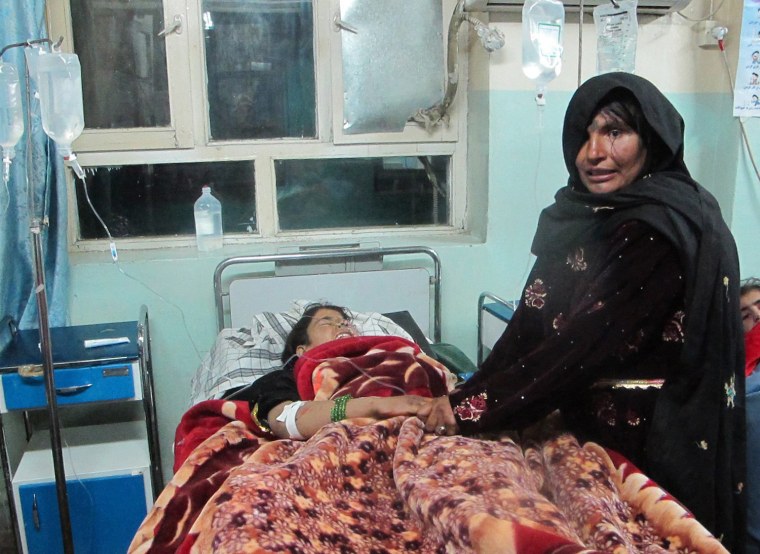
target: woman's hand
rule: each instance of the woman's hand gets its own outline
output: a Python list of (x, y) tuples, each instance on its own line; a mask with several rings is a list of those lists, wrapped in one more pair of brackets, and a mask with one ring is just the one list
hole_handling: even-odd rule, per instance
[(458, 433), (458, 426), (452, 409), (449, 401), (448, 396), (442, 396), (432, 400), (428, 408), (422, 408), (416, 415), (425, 422), (425, 430), (439, 435), (452, 435)]

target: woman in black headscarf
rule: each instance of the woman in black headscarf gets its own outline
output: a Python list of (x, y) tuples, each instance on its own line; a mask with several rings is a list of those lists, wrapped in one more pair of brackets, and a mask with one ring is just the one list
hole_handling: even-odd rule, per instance
[[(683, 120), (654, 84), (628, 73), (611, 73), (591, 78), (572, 97), (564, 121), (563, 149), (570, 182), (555, 195), (555, 203), (542, 212), (532, 248), (537, 257), (513, 320), (478, 373), (448, 397), (435, 402), (425, 425), (431, 430), (471, 433), (504, 429), (523, 429), (559, 408), (565, 423), (583, 439), (591, 439), (623, 453), (690, 509), (733, 552), (743, 552), (745, 523), (744, 500), (744, 384), (738, 294), (738, 263), (734, 241), (722, 218), (715, 198), (692, 179), (683, 161)], [(661, 389), (633, 387), (642, 383), (662, 382)]]

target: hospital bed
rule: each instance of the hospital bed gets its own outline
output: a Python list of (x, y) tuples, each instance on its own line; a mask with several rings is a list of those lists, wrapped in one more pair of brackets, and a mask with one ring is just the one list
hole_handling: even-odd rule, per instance
[(379, 315), (384, 315), (406, 332), (405, 336), (415, 341), (427, 354), (440, 361), (458, 375), (471, 374), (476, 368), (466, 355), (453, 345), (441, 342), (441, 263), (438, 254), (429, 247), (370, 247), (353, 244), (336, 247), (306, 248), (269, 255), (242, 256), (225, 259), (217, 267), (214, 274), (214, 291), (218, 336), (213, 347), (193, 380), (192, 403), (221, 396), (227, 390), (242, 386), (265, 373), (281, 366), (280, 357), (285, 337), (307, 303), (325, 301), (348, 308), (356, 315), (355, 322), (365, 326), (364, 334), (393, 334), (398, 328), (380, 321)]
[[(343, 421), (325, 426), (307, 441), (276, 440), (253, 423), (248, 403), (220, 398), (236, 377), (230, 374), (215, 383), (213, 398), (195, 403), (184, 416), (175, 439), (175, 456), (181, 449), (184, 459), (136, 535), (129, 552), (285, 551), (290, 552), (560, 552), (606, 552), (604, 545), (619, 540), (634, 553), (677, 536), (686, 546), (705, 552), (725, 553), (716, 540), (677, 503), (625, 460), (615, 459), (598, 445), (581, 446), (568, 434), (540, 446), (520, 446), (505, 435), (490, 440), (429, 435), (420, 419), (399, 417), (378, 421)], [(256, 336), (261, 325), (278, 333), (298, 316), (293, 300), (311, 301), (326, 300), (349, 307), (373, 324), (390, 325), (376, 314), (406, 314), (405, 326), (433, 346), (441, 342), (441, 263), (436, 253), (428, 247), (370, 248), (355, 246), (231, 258), (220, 263), (214, 275), (218, 343), (243, 344), (239, 352), (264, 349), (266, 341), (277, 342), (267, 328), (266, 339)], [(242, 367), (234, 371), (250, 379), (262, 368)], [(195, 432), (205, 439), (188, 450), (184, 442)], [(547, 487), (559, 487), (551, 498), (565, 498), (561, 505), (543, 494)], [(278, 346), (274, 346), (272, 364), (279, 365)], [(596, 521), (603, 517), (603, 528), (585, 519)], [(597, 506), (590, 512), (583, 506)]]

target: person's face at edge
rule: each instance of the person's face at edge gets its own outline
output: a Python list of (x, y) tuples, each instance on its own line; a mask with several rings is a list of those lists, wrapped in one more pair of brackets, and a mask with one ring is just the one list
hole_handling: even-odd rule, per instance
[(618, 119), (600, 112), (593, 119), (587, 129), (588, 137), (578, 152), (575, 162), (581, 181), (589, 192), (597, 194), (613, 192), (629, 185), (641, 174), (646, 160), (646, 150), (638, 133)]
[(760, 290), (756, 289), (752, 289), (740, 297), (740, 302), (742, 321), (744, 332), (747, 333), (755, 327), (760, 321)]
[(357, 332), (350, 322), (346, 320), (342, 314), (336, 310), (324, 308), (320, 308), (313, 315), (307, 328), (308, 344), (298, 346), (296, 350), (298, 355), (302, 355), (305, 351), (330, 341), (342, 338), (356, 336)]

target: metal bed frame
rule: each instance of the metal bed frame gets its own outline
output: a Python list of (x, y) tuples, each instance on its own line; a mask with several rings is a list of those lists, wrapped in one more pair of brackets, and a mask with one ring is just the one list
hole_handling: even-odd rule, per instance
[[(357, 260), (374, 260), (380, 264), (380, 270), (387, 269), (384, 264), (386, 258), (394, 256), (408, 256), (423, 255), (430, 258), (433, 269), (429, 284), (432, 291), (432, 308), (433, 342), (441, 342), (441, 264), (438, 254), (431, 248), (422, 246), (400, 247), (359, 247), (359, 245), (349, 245), (311, 248), (300, 248), (298, 252), (264, 255), (240, 256), (226, 259), (219, 263), (214, 273), (214, 288), (217, 316), (217, 327), (220, 332), (225, 326), (227, 321), (225, 316), (229, 309), (230, 285), (233, 279), (225, 279), (227, 272), (234, 268), (240, 269), (243, 265), (272, 262), (277, 266), (328, 263), (338, 262), (342, 263)], [(239, 278), (273, 277), (272, 272), (262, 274), (247, 274)], [(359, 271), (330, 271), (334, 273), (359, 273)], [(317, 274), (307, 271), (303, 274)]]

